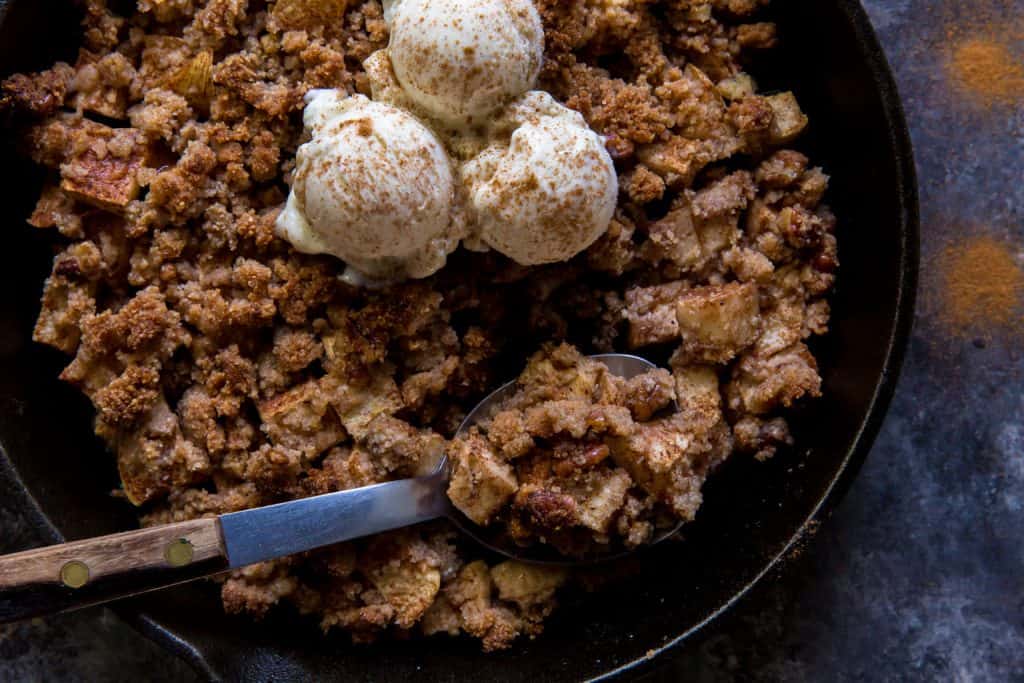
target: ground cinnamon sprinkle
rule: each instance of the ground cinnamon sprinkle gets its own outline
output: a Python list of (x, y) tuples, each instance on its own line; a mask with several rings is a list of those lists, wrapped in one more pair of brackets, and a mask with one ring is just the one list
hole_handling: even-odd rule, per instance
[(956, 88), (982, 104), (1014, 104), (1024, 100), (1024, 56), (1020, 52), (1024, 30), (1019, 24), (1006, 24), (1006, 14), (958, 17), (950, 23), (946, 35), (950, 45), (950, 51), (947, 66), (949, 80)]
[(975, 37), (960, 42), (954, 49), (950, 64), (951, 76), (954, 83), (961, 89), (987, 104), (1012, 104), (1020, 101), (1024, 94), (1024, 62), (1004, 41), (987, 37)]
[(977, 236), (946, 247), (938, 258), (940, 286), (939, 318), (953, 334), (985, 337), (997, 331), (1021, 332), (1024, 321), (1024, 269), (1019, 262), (1017, 250), (1011, 245), (989, 236)]

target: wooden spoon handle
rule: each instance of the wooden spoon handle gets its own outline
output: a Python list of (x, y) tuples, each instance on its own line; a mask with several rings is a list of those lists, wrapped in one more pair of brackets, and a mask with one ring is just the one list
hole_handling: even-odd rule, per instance
[(40, 548), (0, 557), (0, 623), (83, 607), (192, 580), (226, 570), (228, 565), (218, 518), (194, 520)]

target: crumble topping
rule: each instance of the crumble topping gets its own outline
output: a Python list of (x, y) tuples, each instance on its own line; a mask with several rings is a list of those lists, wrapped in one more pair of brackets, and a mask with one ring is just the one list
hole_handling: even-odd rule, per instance
[[(716, 375), (708, 397), (681, 372), (678, 382), (666, 369), (653, 370), (627, 380), (610, 373), (600, 361), (585, 358), (572, 346), (548, 344), (530, 359), (512, 394), (496, 405), (494, 414), (455, 440), (449, 451), (453, 470), (448, 492), (453, 503), (477, 525), (499, 525), (503, 536), (520, 546), (544, 542), (568, 556), (598, 555), (624, 548), (634, 548), (651, 540), (656, 531), (674, 527), (677, 519), (692, 520), (700, 503), (700, 488), (709, 470), (728, 455), (733, 445), (722, 415)], [(687, 409), (681, 414), (673, 411), (678, 392)], [(694, 419), (694, 404), (706, 412), (703, 420)], [(717, 428), (716, 438), (708, 439), (708, 427)]]
[[(414, 475), (450, 448), (489, 474), (479, 514), (504, 514), (509, 499), (526, 537), (551, 527), (583, 529), (636, 545), (650, 536), (653, 504), (692, 518), (705, 476), (726, 456), (767, 458), (793, 441), (785, 421), (787, 407), (820, 393), (820, 376), (806, 340), (827, 331), (829, 294), (838, 266), (835, 218), (822, 202), (829, 179), (803, 155), (787, 148), (808, 122), (792, 93), (761, 94), (743, 67), (776, 42), (775, 27), (761, 20), (765, 0), (538, 0), (546, 49), (538, 87), (583, 116), (615, 160), (620, 192), (610, 229), (570, 262), (527, 268), (498, 255), (457, 251), (432, 278), (372, 292), (339, 283), (337, 260), (298, 253), (273, 233), (294, 174), (303, 96), (316, 87), (368, 95), (372, 84), (361, 63), (389, 41), (382, 8), (376, 0), (140, 0), (132, 16), (120, 17), (102, 0), (85, 0), (82, 50), (76, 63), (10, 77), (0, 87), (0, 114), (15, 127), (24, 152), (50, 174), (29, 225), (53, 231), (61, 246), (43, 292), (35, 339), (73, 356), (63, 375), (96, 404), (96, 430), (116, 455), (125, 492), (146, 525), (188, 519)], [(512, 562), (492, 564), (445, 522), (436, 522), (238, 570), (221, 581), (225, 609), (261, 617), (285, 604), (362, 643), (389, 633), (469, 634), (490, 651), (540, 633), (563, 585), (594, 578)], [(627, 349), (671, 357), (671, 383), (665, 371), (603, 405), (593, 400), (599, 379), (574, 360), (551, 372), (554, 357)], [(517, 372), (546, 343), (531, 365), (531, 405), (514, 406), (464, 443), (448, 443), (469, 407)], [(680, 411), (664, 419), (655, 408), (673, 393)], [(558, 455), (529, 467), (538, 444)], [(555, 382), (560, 372), (576, 376), (568, 385)], [(560, 478), (573, 481), (562, 491), (549, 485)]]

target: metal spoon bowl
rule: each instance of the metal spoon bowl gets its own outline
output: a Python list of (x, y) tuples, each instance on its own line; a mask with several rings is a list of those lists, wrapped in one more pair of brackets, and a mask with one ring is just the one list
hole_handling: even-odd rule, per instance
[[(432, 473), (416, 478), (394, 481), (205, 518), (68, 543), (0, 557), (0, 623), (105, 602), (261, 562), (436, 519), (447, 517), (465, 534), (493, 552), (525, 562), (564, 565), (580, 565), (622, 557), (636, 550), (619, 550), (583, 558), (565, 557), (549, 546), (538, 543), (525, 548), (513, 544), (497, 532), (474, 524), (453, 506), (447, 496), (450, 468), (445, 457)], [(622, 354), (591, 356), (605, 364), (613, 374), (628, 379), (658, 367), (643, 358)], [(510, 382), (489, 395), (466, 416), (455, 437), (492, 414), (493, 409), (515, 390), (516, 382)], [(676, 531), (678, 526), (660, 532), (648, 545), (662, 541)]]
[[(511, 559), (538, 564), (564, 566), (576, 566), (611, 561), (631, 554), (638, 549), (617, 548), (581, 556), (566, 556), (547, 544), (537, 543), (527, 546), (517, 545), (498, 531), (478, 525), (451, 505), (447, 517), (462, 532), (484, 547)], [(630, 379), (658, 368), (658, 366), (643, 358), (634, 355), (613, 353), (595, 355), (588, 357), (604, 364), (612, 374), (625, 379)], [(495, 408), (515, 391), (517, 382), (513, 379), (483, 399), (464, 419), (456, 433), (457, 439), (471, 427), (492, 416)], [(673, 526), (658, 530), (646, 546), (656, 544), (675, 534), (684, 523), (680, 521)], [(444, 486), (447, 487), (448, 473), (447, 456), (440, 467), (444, 476)]]

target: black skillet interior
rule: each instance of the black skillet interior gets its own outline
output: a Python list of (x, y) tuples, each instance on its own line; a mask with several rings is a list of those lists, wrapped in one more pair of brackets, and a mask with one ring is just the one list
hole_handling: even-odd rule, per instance
[[(676, 644), (737, 599), (801, 537), (809, 520), (822, 517), (843, 493), (868, 452), (893, 389), (912, 314), (917, 262), (917, 209), (913, 159), (902, 113), (888, 68), (862, 8), (856, 0), (775, 0), (773, 11), (782, 31), (782, 47), (757, 70), (763, 88), (795, 90), (812, 123), (800, 145), (834, 177), (829, 200), (840, 218), (841, 282), (835, 296), (832, 332), (815, 347), (825, 378), (825, 398), (810, 405), (795, 421), (799, 449), (764, 465), (738, 459), (724, 467), (708, 485), (705, 506), (682, 542), (656, 548), (641, 558), (643, 577), (586, 599), (571, 596), (540, 638), (520, 643), (512, 651), (484, 656), (475, 642), (442, 638), (353, 648), (342, 635), (321, 637), (312, 625), (285, 617), (261, 626), (223, 615), (213, 586), (196, 584), (125, 602), (118, 611), (168, 648), (184, 656), (212, 678), (259, 680), (304, 679), (398, 681), (417, 676), (435, 680), (463, 680), (479, 675), (502, 681), (577, 680), (635, 668), (661, 649)], [(133, 511), (107, 494), (117, 484), (112, 459), (92, 435), (88, 401), (56, 379), (66, 359), (29, 341), (41, 284), (49, 269), (53, 238), (23, 224), (37, 193), (40, 175), (14, 157), (6, 134), (0, 147), (6, 178), (0, 188), (6, 219), (0, 283), (0, 442), (17, 475), (0, 456), (0, 476), (18, 477), (39, 506), (39, 523), (54, 539), (92, 536), (133, 526)], [(76, 18), (69, 0), (0, 0), (0, 75), (47, 66), (57, 59), (74, 60)]]

